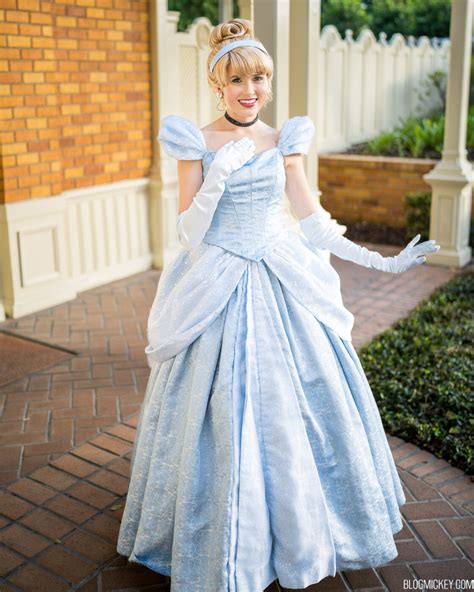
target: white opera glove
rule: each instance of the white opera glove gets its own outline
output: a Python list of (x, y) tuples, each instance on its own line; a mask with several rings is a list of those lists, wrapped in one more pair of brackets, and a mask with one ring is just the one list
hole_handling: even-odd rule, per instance
[(338, 233), (333, 223), (328, 220), (326, 211), (319, 209), (306, 217), (299, 220), (300, 228), (311, 243), (318, 248), (326, 249), (341, 258), (366, 267), (394, 273), (401, 273), (426, 261), (425, 254), (438, 251), (440, 247), (433, 239), (414, 246), (420, 238), (420, 234), (416, 235), (397, 256), (383, 257), (379, 252), (370, 250), (351, 241)]
[(191, 250), (200, 244), (211, 224), (213, 216), (219, 201), (225, 189), (225, 183), (231, 174), (243, 166), (255, 153), (255, 142), (249, 138), (242, 138), (237, 141), (230, 141), (217, 151), (202, 185), (198, 193), (194, 196), (190, 206), (178, 216), (177, 229), (179, 241), (185, 249)]

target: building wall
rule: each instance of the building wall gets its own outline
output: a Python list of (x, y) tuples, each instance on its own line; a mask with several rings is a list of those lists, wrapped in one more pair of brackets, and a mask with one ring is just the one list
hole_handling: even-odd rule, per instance
[(142, 0), (60, 0), (52, 2), (44, 0), (3, 0), (0, 4), (0, 132), (1, 152), (0, 203), (8, 203), (35, 198), (51, 197), (67, 190), (147, 177), (151, 163), (151, 105), (148, 1)]
[(336, 154), (319, 155), (319, 188), (322, 192), (321, 204), (335, 218), (350, 222), (363, 220), (376, 223), (382, 223), (395, 227), (405, 227), (404, 198), (407, 192), (420, 191), (431, 191), (430, 187), (421, 177), (433, 168), (437, 161), (426, 159), (407, 159), (378, 156), (367, 156)]

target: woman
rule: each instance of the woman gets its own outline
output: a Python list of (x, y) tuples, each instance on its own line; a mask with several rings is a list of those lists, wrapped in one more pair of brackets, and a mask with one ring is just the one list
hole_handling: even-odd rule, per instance
[[(416, 245), (419, 234), (396, 257), (384, 257), (338, 235), (313, 199), (303, 169), (302, 154), (307, 153), (315, 128), (307, 115), (288, 118), (279, 132), (259, 121), (258, 114), (271, 97), (272, 61), (263, 45), (253, 37), (249, 22), (235, 19), (216, 27), (211, 34), (208, 79), (226, 106), (225, 115), (201, 130), (184, 117), (168, 116), (161, 121), (159, 139), (167, 153), (178, 160), (180, 194), (177, 233), (183, 249), (162, 274), (149, 317), (147, 354), (151, 370), (134, 445), (131, 478), (117, 549), (131, 560), (171, 577), (171, 592), (260, 592), (276, 579), (286, 588), (303, 588), (339, 571), (379, 566), (398, 556), (393, 536), (403, 528), (399, 508), (406, 501), (375, 401), (351, 340), (353, 316), (343, 305), (338, 274), (320, 252), (323, 248), (357, 264), (397, 274), (425, 262), (424, 255), (440, 248), (431, 241)], [(285, 191), (303, 232), (292, 230), (285, 220), (283, 198)]]

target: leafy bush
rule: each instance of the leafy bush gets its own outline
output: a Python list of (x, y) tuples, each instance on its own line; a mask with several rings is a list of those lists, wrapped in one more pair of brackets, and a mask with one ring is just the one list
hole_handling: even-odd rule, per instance
[(474, 104), (474, 54), (472, 57), (471, 55), (470, 72), (470, 80), (469, 99), (469, 104), (470, 106)]
[[(181, 12), (178, 24), (178, 31), (185, 31), (188, 26), (192, 24), (193, 20), (199, 17), (207, 17), (215, 27), (219, 22), (218, 0), (168, 0), (168, 10), (177, 11)], [(233, 14), (235, 18), (239, 18), (239, 11), (238, 0), (233, 0)]]
[(389, 38), (396, 33), (401, 33), (405, 35), (413, 35), (416, 28), (416, 22), (415, 3), (411, 0), (372, 0), (369, 5), (370, 21), (370, 29), (377, 35), (383, 30)]
[(321, 26), (329, 24), (335, 25), (341, 36), (344, 37), (346, 28), (352, 28), (355, 38), (364, 26), (371, 29), (377, 38), (382, 30), (389, 38), (395, 33), (400, 33), (406, 37), (410, 35), (417, 37), (424, 35), (431, 37), (449, 37), (449, 31), (451, 4), (451, 0), (366, 0), (362, 2), (355, 0), (321, 0)]
[(323, 0), (321, 4), (321, 28), (327, 25), (332, 25), (336, 27), (342, 38), (344, 38), (346, 29), (351, 29), (355, 38), (364, 27), (368, 27), (369, 23), (369, 16), (364, 7), (359, 0)]
[(451, 0), (416, 0), (414, 3), (415, 24), (411, 34), (417, 37), (424, 35), (431, 37), (449, 37), (449, 33), (451, 6)]
[(391, 434), (411, 442), (431, 452), (472, 475), (473, 470), (474, 430), (472, 387), (472, 367), (474, 324), (474, 271), (464, 271), (434, 292), (429, 299), (419, 303), (406, 318), (402, 319), (359, 350), (359, 357), (372, 389), (386, 430)]
[(429, 37), (449, 37), (449, 31), (451, 4), (451, 0), (366, 0), (367, 10), (370, 16), (369, 25), (376, 36), (383, 30), (390, 37), (395, 33), (400, 33), (405, 36), (411, 35), (418, 37), (425, 35)]
[[(391, 156), (440, 159), (443, 145), (445, 118), (443, 113), (434, 118), (410, 116), (391, 131), (384, 131), (368, 142), (362, 153)], [(470, 106), (468, 113), (466, 144), (469, 151), (474, 151), (474, 106)]]
[[(356, 37), (364, 27), (371, 28), (377, 37), (381, 31), (386, 32), (389, 38), (395, 32), (403, 35), (449, 37), (449, 28), (451, 0), (366, 0), (362, 2), (358, 0), (321, 0), (321, 27), (327, 24), (335, 25), (343, 38), (346, 29), (350, 28)], [(168, 0), (168, 9), (181, 12), (177, 30), (184, 31), (190, 25), (195, 18), (202, 16), (209, 18), (213, 25), (218, 25), (218, 0)], [(234, 16), (239, 17), (238, 1), (234, 0), (233, 4)]]
[[(426, 192), (417, 192), (407, 193), (404, 200), (404, 205), (406, 222), (405, 231), (405, 240), (409, 241), (418, 233), (421, 235), (419, 243), (429, 239), (430, 217), (432, 192)], [(469, 244), (474, 250), (474, 209), (471, 213)]]
[(414, 116), (408, 117), (398, 126), (391, 131), (384, 131), (367, 143), (367, 154), (380, 155), (406, 157), (408, 156), (418, 158), (424, 157), (439, 158), (443, 147), (444, 127), (444, 115), (439, 115), (437, 119), (422, 118)]
[(419, 233), (421, 236), (419, 242), (429, 240), (430, 209), (431, 207), (431, 192), (414, 192), (406, 194), (404, 200), (404, 205), (406, 221), (405, 236), (406, 241), (410, 241), (415, 236)]
[[(416, 114), (423, 116), (433, 118), (445, 113), (446, 107), (447, 73), (442, 70), (434, 70), (428, 74), (425, 80), (421, 84), (421, 89), (417, 91), (419, 102), (416, 109)], [(425, 107), (425, 101), (429, 103), (434, 105), (427, 111)], [(433, 96), (435, 97), (433, 102)]]

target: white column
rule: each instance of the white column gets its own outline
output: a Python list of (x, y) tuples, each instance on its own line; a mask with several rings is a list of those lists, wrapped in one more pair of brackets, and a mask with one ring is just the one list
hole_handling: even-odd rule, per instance
[[(298, 0), (291, 3), (290, 48), (290, 71), (289, 116), (308, 115), (316, 125), (318, 120), (318, 84), (323, 83), (319, 76), (320, 36), (320, 0)], [(319, 131), (316, 127), (315, 138), (305, 159), (305, 170), (309, 185), (315, 201), (319, 202), (321, 193), (318, 186), (318, 141)], [(340, 234), (344, 234), (348, 227), (338, 224), (327, 212), (327, 216)], [(329, 260), (330, 252), (325, 250), (325, 256)]]
[(150, 7), (151, 73), (152, 91), (152, 134), (153, 160), (150, 173), (149, 192), (149, 209), (150, 237), (153, 268), (163, 268), (176, 254), (178, 246), (175, 229), (177, 214), (177, 182), (174, 163), (161, 150), (157, 139), (161, 117), (175, 112), (173, 95), (178, 87), (179, 75), (179, 60), (177, 54), (176, 37), (175, 33), (179, 18), (179, 11), (167, 11), (167, 0), (151, 0)]
[(289, 30), (290, 4), (288, 0), (257, 0), (253, 5), (254, 19), (253, 23), (255, 36), (261, 41), (272, 57), (274, 65), (274, 73), (272, 85), (273, 91), (273, 100), (260, 114), (261, 119), (269, 125), (279, 129), (284, 121), (288, 116), (289, 105), (288, 101), (289, 77)]
[(471, 212), (473, 172), (472, 166), (467, 159), (466, 139), (470, 71), (472, 23), (473, 15), (473, 0), (453, 0), (451, 7), (450, 38), (450, 59), (447, 84), (444, 143), (441, 159), (433, 169), (423, 177), (432, 187), (432, 198), (430, 224), (430, 239), (434, 239), (442, 246), (439, 251), (428, 256), (427, 261), (431, 264), (460, 267), (465, 265), (471, 260), (471, 249), (469, 245), (469, 232)]
[(219, 0), (219, 22), (222, 23), (227, 21), (233, 18), (233, 4), (232, 0)]
[[(308, 115), (316, 125), (318, 108), (317, 101), (319, 45), (320, 37), (320, 0), (299, 0), (291, 3), (290, 26), (289, 68), (290, 72), (289, 79), (289, 116), (302, 115)], [(319, 131), (316, 130), (315, 139), (306, 158), (306, 173), (311, 188), (315, 190), (318, 198), (321, 192), (317, 189), (318, 181), (317, 136)]]
[(238, 0), (240, 18), (250, 20), (253, 24), (254, 20), (254, 0)]

